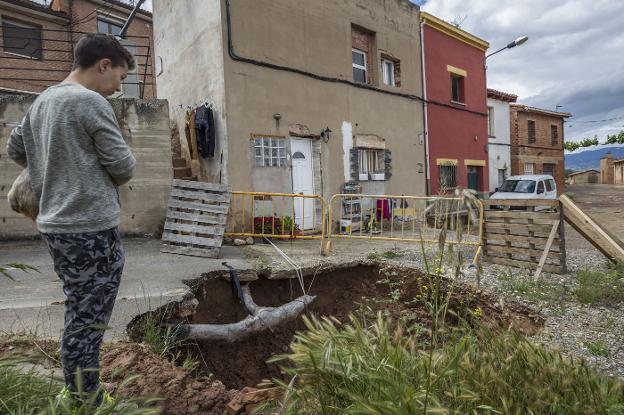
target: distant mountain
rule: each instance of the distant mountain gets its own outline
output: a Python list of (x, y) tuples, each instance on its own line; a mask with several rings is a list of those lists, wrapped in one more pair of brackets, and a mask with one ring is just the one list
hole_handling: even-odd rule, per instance
[(619, 159), (624, 158), (624, 145), (620, 144), (616, 144), (614, 145), (602, 145), (586, 148), (579, 149), (573, 152), (566, 152), (565, 157), (565, 169), (571, 169), (577, 171), (591, 169), (600, 169), (600, 159), (605, 156), (610, 151), (615, 159)]

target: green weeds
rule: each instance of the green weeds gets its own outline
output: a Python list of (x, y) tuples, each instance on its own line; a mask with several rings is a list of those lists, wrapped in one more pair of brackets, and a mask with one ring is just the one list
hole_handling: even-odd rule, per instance
[(608, 270), (604, 272), (600, 271), (594, 271), (587, 269), (578, 272), (576, 276), (578, 286), (575, 291), (576, 298), (582, 303), (593, 305), (599, 304), (604, 305), (619, 303), (624, 301), (624, 264), (611, 265)]

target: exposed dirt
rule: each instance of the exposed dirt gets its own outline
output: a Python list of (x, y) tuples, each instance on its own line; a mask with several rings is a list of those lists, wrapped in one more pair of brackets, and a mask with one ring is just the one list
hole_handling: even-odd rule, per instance
[(205, 378), (199, 379), (192, 376), (185, 370), (158, 356), (147, 345), (134, 343), (115, 343), (105, 346), (101, 358), (101, 375), (104, 380), (116, 384), (131, 375), (141, 375), (138, 379), (115, 392), (115, 396), (126, 397), (158, 397), (164, 399), (159, 405), (165, 414), (178, 415), (188, 414), (221, 415), (225, 413), (225, 406), (235, 395), (236, 391), (229, 390), (220, 382)]
[[(307, 288), (314, 278), (310, 294), (318, 296), (306, 313), (321, 316), (331, 316), (344, 322), (350, 313), (369, 308), (371, 312), (387, 310), (396, 317), (408, 313), (415, 321), (427, 325), (429, 318), (422, 301), (406, 304), (422, 293), (422, 276), (416, 270), (396, 267), (380, 269), (375, 266), (358, 266), (350, 269), (324, 273), (304, 278)], [(205, 362), (204, 372), (210, 373), (229, 387), (239, 389), (245, 386), (253, 386), (264, 380), (280, 376), (279, 367), (265, 362), (274, 355), (286, 353), (295, 333), (305, 328), (302, 319), (298, 318), (274, 330), (233, 343), (215, 342), (201, 342), (199, 346)], [(534, 334), (543, 324), (544, 319), (518, 304), (499, 305), (495, 299), (476, 292), (467, 286), (455, 286), (450, 306), (449, 323), (454, 324), (462, 317), (470, 321), (472, 314), (468, 311), (480, 309), (481, 321), (490, 326), (507, 327), (512, 326), (528, 334)], [(246, 317), (242, 306), (233, 300), (228, 282), (217, 277), (205, 279), (201, 287), (196, 287), (196, 295), (200, 304), (191, 322), (219, 324), (236, 322)], [(261, 279), (250, 283), (254, 301), (260, 306), (279, 306), (301, 295), (301, 289), (297, 280), (273, 280)], [(194, 354), (197, 347), (186, 351)]]

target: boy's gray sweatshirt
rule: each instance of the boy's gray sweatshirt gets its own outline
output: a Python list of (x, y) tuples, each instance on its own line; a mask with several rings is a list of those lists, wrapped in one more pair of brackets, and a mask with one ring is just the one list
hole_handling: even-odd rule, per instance
[(105, 230), (120, 225), (120, 206), (117, 185), (125, 183), (133, 176), (136, 161), (123, 138), (112, 107), (104, 97), (78, 84), (66, 83), (47, 88), (33, 103), (20, 125), (12, 131), (7, 147), (8, 156), (20, 165), (28, 167), (33, 190), (40, 200), (37, 225), (41, 233), (85, 233)]

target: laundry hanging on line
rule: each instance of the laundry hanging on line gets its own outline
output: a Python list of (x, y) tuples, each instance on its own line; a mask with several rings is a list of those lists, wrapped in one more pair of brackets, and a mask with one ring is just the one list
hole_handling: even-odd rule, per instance
[(194, 121), (197, 150), (203, 158), (214, 157), (216, 141), (215, 121), (214, 120), (213, 109), (205, 105), (201, 105), (195, 109)]

